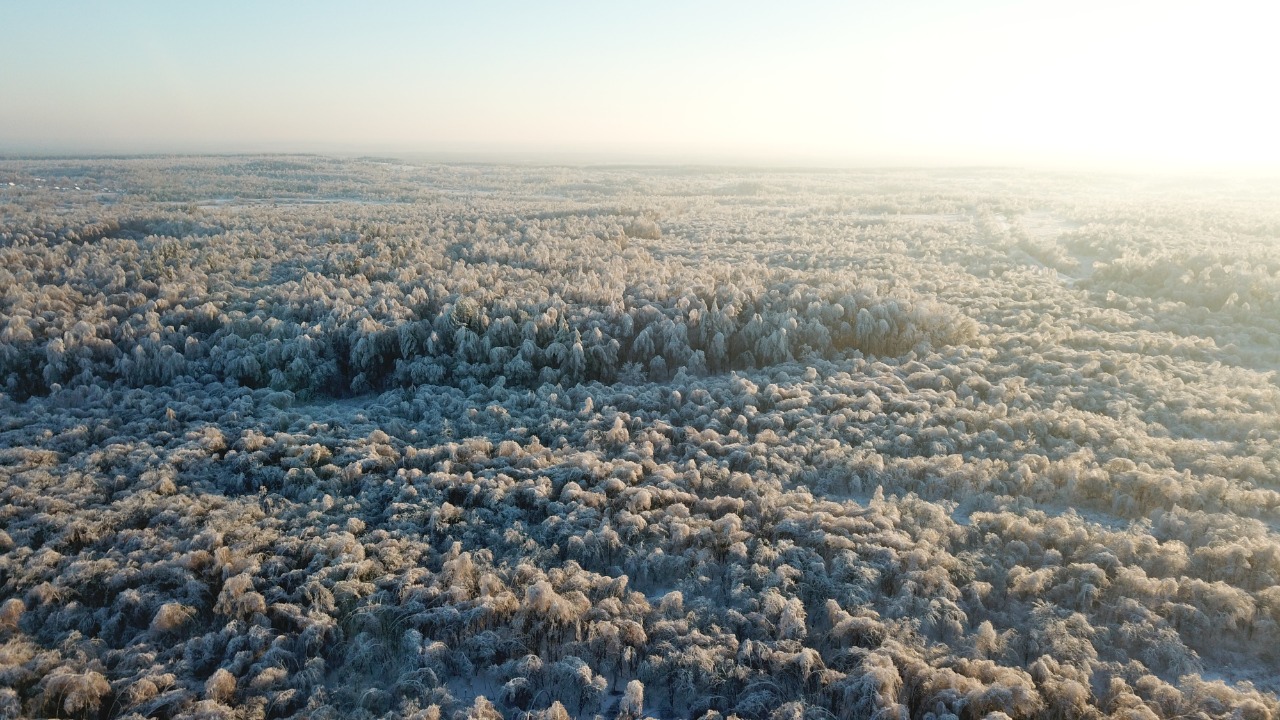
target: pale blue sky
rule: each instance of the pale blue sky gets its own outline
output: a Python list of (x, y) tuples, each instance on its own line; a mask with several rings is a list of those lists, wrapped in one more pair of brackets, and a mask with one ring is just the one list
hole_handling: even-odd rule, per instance
[(626, 159), (938, 164), (987, 163), (1280, 168), (1276, 76), (1280, 69), (1280, 45), (1271, 36), (1280, 19), (1271, 2), (1052, 2), (941, 2), (636, 3), (30, 2), (0, 1), (0, 152), (339, 151), (368, 152), (444, 151), (490, 157), (511, 153)]

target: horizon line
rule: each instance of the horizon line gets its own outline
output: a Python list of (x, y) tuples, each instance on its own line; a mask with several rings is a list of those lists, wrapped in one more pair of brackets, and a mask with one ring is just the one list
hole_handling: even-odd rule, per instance
[(1051, 173), (1151, 177), (1280, 179), (1280, 168), (1257, 166), (1221, 166), (1166, 164), (1145, 166), (1135, 163), (984, 162), (877, 158), (862, 162), (846, 157), (828, 160), (810, 156), (794, 157), (723, 153), (629, 153), (586, 151), (500, 150), (446, 150), (366, 151), (353, 149), (221, 150), (161, 150), (149, 151), (37, 150), (11, 151), (0, 148), (0, 161), (85, 160), (133, 160), (179, 158), (238, 158), (271, 157), (323, 158), (388, 163), (482, 166), (562, 167), (606, 169), (678, 168), (711, 170), (832, 172), (845, 171), (918, 171), (951, 172), (961, 171)]

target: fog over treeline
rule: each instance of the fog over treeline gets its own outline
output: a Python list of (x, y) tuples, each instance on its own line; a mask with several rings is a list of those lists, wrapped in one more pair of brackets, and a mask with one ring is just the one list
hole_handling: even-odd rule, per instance
[(1280, 718), (1280, 182), (1152, 179), (996, 170), (849, 171), (407, 164), (391, 158), (241, 157), (0, 160), (0, 718), (595, 718)]

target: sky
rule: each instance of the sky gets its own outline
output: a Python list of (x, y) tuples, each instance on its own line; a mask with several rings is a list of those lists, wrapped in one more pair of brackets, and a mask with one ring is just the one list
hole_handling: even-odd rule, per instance
[(239, 2), (27, 2), (0, 0), (0, 26), (9, 30), (0, 46), (0, 153), (304, 152), (433, 153), (481, 159), (552, 157), (629, 161), (816, 163), (826, 165), (965, 165), (1280, 171), (1279, 4), (1262, 0), (1203, 2), (1116, 0), (817, 2)]

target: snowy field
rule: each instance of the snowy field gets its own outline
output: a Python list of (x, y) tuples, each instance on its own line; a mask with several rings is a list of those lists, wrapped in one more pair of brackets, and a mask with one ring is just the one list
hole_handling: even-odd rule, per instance
[(435, 165), (293, 156), (171, 159), (0, 160), (0, 717), (319, 718), (1039, 718), (1280, 718), (1280, 183), (1174, 181), (1006, 171), (815, 171)]

